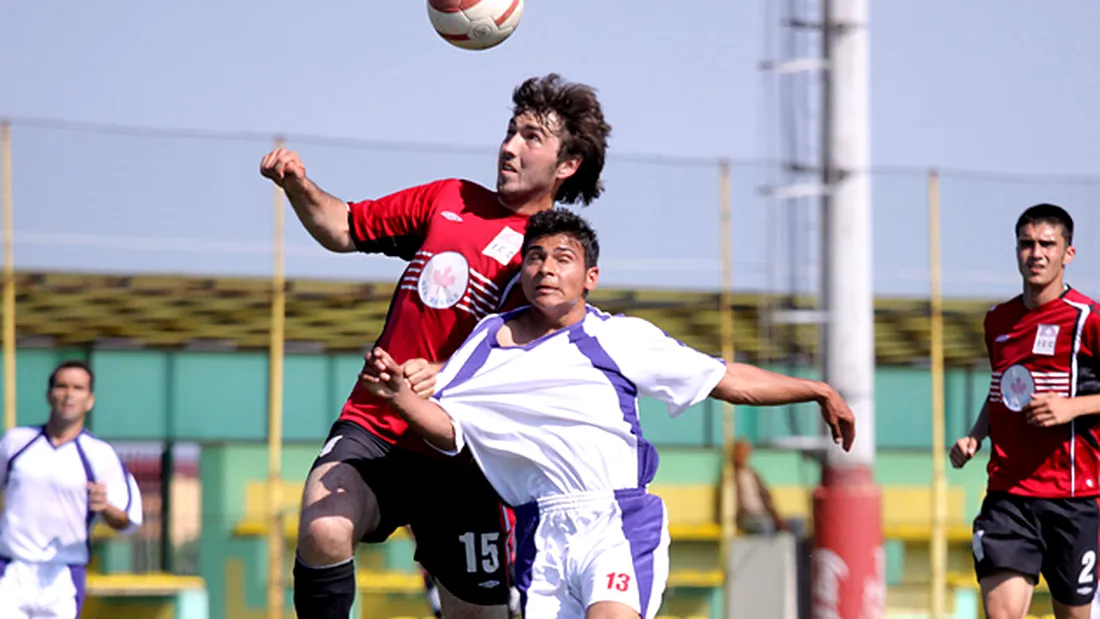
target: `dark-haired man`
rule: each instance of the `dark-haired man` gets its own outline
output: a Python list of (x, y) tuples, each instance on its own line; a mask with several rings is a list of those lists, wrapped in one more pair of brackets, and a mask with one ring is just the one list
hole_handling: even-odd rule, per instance
[(667, 513), (661, 498), (646, 491), (659, 466), (656, 448), (644, 438), (638, 414), (638, 398), (645, 395), (665, 402), (672, 417), (710, 396), (733, 403), (763, 406), (816, 401), (838, 444), (848, 451), (854, 439), (854, 417), (841, 396), (825, 383), (780, 375), (740, 363), (728, 364), (683, 345), (643, 319), (605, 314), (585, 301), (598, 282), (598, 238), (586, 221), (571, 211), (556, 209), (532, 215), (525, 234), (520, 284), (529, 305), (483, 319), (439, 374), (440, 390), (429, 400), (417, 396), (401, 375), (401, 368), (383, 348), (375, 348), (362, 381), (380, 398), (387, 399), (426, 443), (451, 456), (468, 448), (492, 485), (516, 513), (516, 577), (524, 617), (567, 619), (653, 619), (659, 610), (669, 570)]
[(989, 619), (1019, 619), (1027, 614), (1035, 585), (1041, 573), (1049, 586), (1057, 619), (1087, 619), (1096, 586), (1096, 565), (1100, 516), (1096, 501), (1100, 491), (1100, 443), (1092, 415), (1100, 411), (1100, 312), (1092, 299), (1064, 284), (1065, 270), (1075, 256), (1073, 219), (1061, 206), (1043, 203), (1028, 208), (1019, 217), (1015, 227), (1017, 267), (1022, 278), (1023, 293), (988, 310), (983, 325), (992, 373), (989, 395), (970, 433), (956, 442), (949, 455), (953, 466), (961, 467), (977, 452), (987, 435), (991, 441), (987, 493), (973, 525), (973, 559)]
[(0, 441), (0, 485), (4, 492), (3, 511), (0, 515), (0, 618), (29, 619), (44, 617), (78, 617), (85, 597), (86, 566), (89, 561), (89, 539), (94, 524), (102, 521), (121, 534), (133, 534), (142, 524), (142, 501), (136, 484), (112, 446), (85, 431), (85, 417), (95, 404), (94, 375), (86, 363), (76, 360), (62, 363), (50, 374), (46, 396), (51, 411), (45, 425), (11, 428)]
[[(495, 192), (468, 180), (446, 179), (407, 189), (378, 199), (347, 203), (324, 192), (309, 179), (296, 153), (282, 149), (267, 154), (261, 164), (261, 173), (284, 189), (303, 225), (322, 246), (334, 252), (379, 253), (409, 261), (392, 300), (386, 323), (377, 341), (403, 365), (404, 376), (423, 395), (431, 394), (435, 370), (453, 353), (480, 319), (505, 305), (520, 263), (520, 248), (528, 217), (560, 203), (588, 205), (602, 193), (601, 176), (610, 129), (593, 88), (552, 75), (527, 80), (513, 91), (513, 113), (498, 152)], [(295, 608), (299, 619), (347, 619), (356, 588), (353, 560), (355, 544), (384, 542), (398, 526), (411, 525), (416, 541), (416, 559), (437, 580), (444, 618), (507, 617), (509, 596), (507, 516), (503, 504), (470, 459), (445, 459), (429, 448), (385, 402), (373, 397), (357, 381), (306, 481), (303, 495), (297, 554), (294, 570)]]

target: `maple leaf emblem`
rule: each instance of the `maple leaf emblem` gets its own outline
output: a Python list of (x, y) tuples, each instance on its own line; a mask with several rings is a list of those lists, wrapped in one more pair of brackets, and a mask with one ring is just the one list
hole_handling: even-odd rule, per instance
[(455, 283), (456, 278), (452, 271), (451, 267), (447, 266), (446, 268), (433, 271), (431, 276), (434, 285), (441, 288), (447, 288)]
[(1017, 376), (1011, 385), (1011, 388), (1015, 393), (1020, 394), (1024, 392), (1026, 388), (1025, 384), (1021, 377)]

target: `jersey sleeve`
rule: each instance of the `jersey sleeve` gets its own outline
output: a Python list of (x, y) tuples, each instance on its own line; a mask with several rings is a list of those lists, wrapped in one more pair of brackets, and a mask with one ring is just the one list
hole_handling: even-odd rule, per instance
[(612, 348), (608, 353), (623, 375), (635, 385), (639, 395), (654, 398), (666, 403), (670, 417), (676, 417), (692, 406), (708, 398), (726, 372), (725, 362), (687, 346), (668, 335), (651, 323), (641, 318), (611, 318), (620, 324), (606, 344)]
[(96, 450), (96, 460), (93, 465), (96, 476), (96, 480), (106, 486), (106, 495), (108, 504), (126, 513), (130, 523), (125, 529), (115, 532), (124, 535), (135, 532), (142, 525), (142, 513), (141, 496), (138, 490), (136, 481), (126, 468), (118, 454), (109, 445), (103, 444), (101, 449)]
[(437, 196), (447, 184), (455, 181), (443, 180), (403, 189), (380, 198), (348, 203), (348, 221), (351, 235), (357, 249), (364, 253), (378, 253), (407, 260), (412, 259), (424, 240)]

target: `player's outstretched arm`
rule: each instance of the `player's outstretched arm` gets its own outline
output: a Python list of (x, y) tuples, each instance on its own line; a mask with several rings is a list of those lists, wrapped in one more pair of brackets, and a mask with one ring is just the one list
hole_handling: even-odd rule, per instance
[(261, 161), (261, 174), (283, 188), (303, 226), (320, 245), (333, 252), (347, 253), (356, 251), (349, 224), (347, 206), (343, 201), (325, 192), (307, 177), (304, 166), (295, 152), (281, 147), (269, 153)]
[(451, 417), (436, 403), (423, 397), (416, 392), (405, 377), (403, 368), (383, 349), (377, 347), (367, 355), (368, 366), (360, 376), (361, 381), (372, 394), (379, 398), (390, 402), (393, 407), (406, 421), (412, 429), (420, 434), (430, 444), (444, 452), (455, 452), (457, 444), (457, 436)]
[(854, 416), (847, 404), (836, 390), (825, 382), (787, 376), (742, 363), (732, 363), (727, 366), (726, 372), (711, 393), (711, 397), (740, 405), (768, 406), (817, 401), (821, 408), (822, 417), (830, 428), (833, 439), (847, 451), (854, 440), (855, 432)]

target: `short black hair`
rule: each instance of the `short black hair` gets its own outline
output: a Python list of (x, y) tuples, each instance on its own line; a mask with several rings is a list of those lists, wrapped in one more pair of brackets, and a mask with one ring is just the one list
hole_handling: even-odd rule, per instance
[(69, 369), (83, 369), (89, 376), (89, 390), (94, 392), (94, 383), (95, 377), (93, 372), (89, 365), (84, 361), (75, 359), (65, 361), (58, 365), (51, 373), (48, 380), (48, 389), (54, 388), (57, 376), (62, 370)]
[(584, 251), (585, 267), (590, 268), (597, 266), (599, 255), (599, 242), (595, 231), (586, 220), (570, 210), (563, 208), (553, 208), (537, 213), (529, 218), (525, 232), (522, 251), (525, 256), (529, 248), (534, 242), (545, 237), (563, 234), (577, 241)]
[(1048, 223), (1054, 225), (1061, 224), (1067, 248), (1073, 244), (1074, 224), (1072, 217), (1065, 209), (1057, 205), (1049, 203), (1041, 203), (1030, 207), (1023, 212), (1018, 219), (1014, 230), (1018, 236), (1021, 229), (1028, 224), (1041, 223)]

